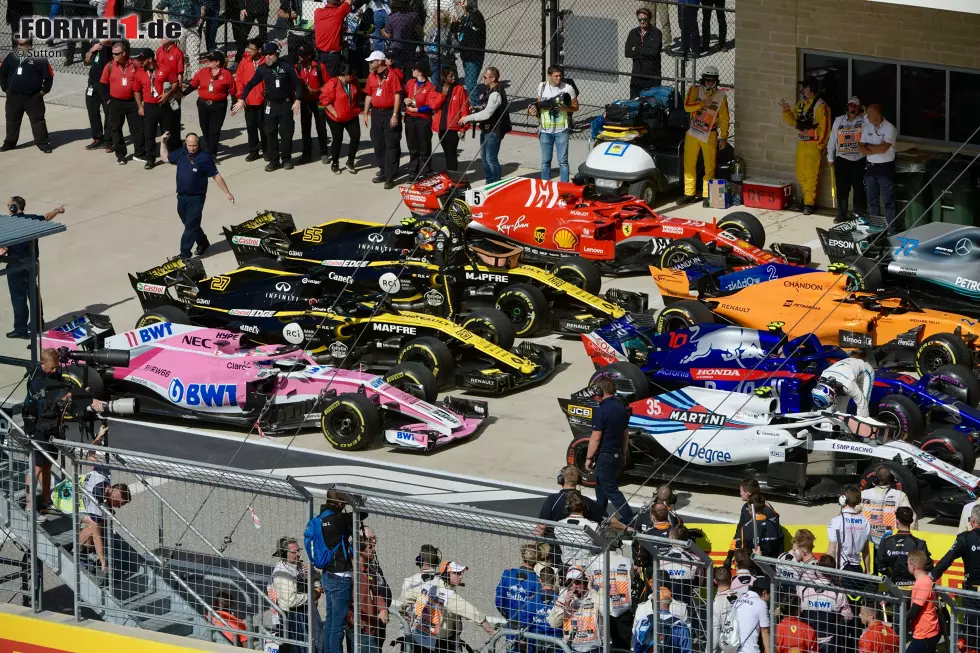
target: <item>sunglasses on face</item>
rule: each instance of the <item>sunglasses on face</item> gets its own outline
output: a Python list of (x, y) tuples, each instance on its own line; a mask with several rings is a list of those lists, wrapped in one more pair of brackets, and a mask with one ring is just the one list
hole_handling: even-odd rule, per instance
[(112, 56), (121, 56), (125, 53), (121, 52), (112, 52)]
[(651, 20), (648, 18), (637, 18), (638, 22), (643, 23), (647, 23)]

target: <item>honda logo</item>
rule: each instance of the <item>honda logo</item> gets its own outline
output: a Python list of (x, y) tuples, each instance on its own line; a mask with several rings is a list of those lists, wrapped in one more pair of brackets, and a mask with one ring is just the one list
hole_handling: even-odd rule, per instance
[(371, 242), (377, 243), (382, 241), (384, 238), (381, 232), (379, 232), (369, 234), (368, 239)]
[(284, 282), (278, 282), (275, 287), (277, 291), (282, 292), (289, 292), (291, 289), (291, 284)]

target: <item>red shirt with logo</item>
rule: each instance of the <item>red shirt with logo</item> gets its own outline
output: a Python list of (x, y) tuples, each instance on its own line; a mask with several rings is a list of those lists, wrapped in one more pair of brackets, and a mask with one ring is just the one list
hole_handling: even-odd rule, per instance
[(303, 95), (301, 99), (306, 100), (315, 100), (319, 95), (322, 88), (331, 78), (324, 64), (313, 62), (309, 66), (304, 66), (301, 64), (296, 64), (295, 68), (297, 75), (303, 83)]
[(200, 99), (207, 101), (221, 101), (227, 99), (229, 95), (237, 95), (237, 90), (235, 80), (230, 71), (224, 68), (220, 68), (216, 76), (210, 68), (201, 68), (190, 82), (190, 86), (198, 91)]
[(339, 52), (341, 48), (341, 33), (345, 17), (353, 11), (351, 5), (343, 0), (339, 5), (326, 5), (314, 10), (314, 25), (315, 45), (318, 50), (329, 52)]
[(334, 114), (327, 110), (326, 114), (327, 118), (336, 122), (344, 123), (355, 118), (360, 114), (363, 101), (363, 94), (356, 80), (352, 80), (346, 88), (339, 78), (331, 78), (322, 89), (319, 102), (324, 108), (329, 107), (333, 108)]
[(109, 63), (103, 71), (100, 82), (109, 86), (109, 93), (112, 98), (124, 101), (133, 100), (136, 87), (137, 72), (142, 69), (130, 58), (122, 67), (114, 61)]
[(136, 81), (137, 87), (135, 90), (141, 93), (143, 102), (149, 104), (160, 104), (164, 91), (164, 83), (169, 82), (175, 87), (178, 83), (178, 78), (175, 70), (168, 68), (157, 68), (151, 71), (141, 68), (137, 70)]
[(396, 93), (401, 93), (403, 86), (403, 78), (400, 69), (386, 68), (387, 75), (383, 78), (375, 72), (370, 72), (365, 89), (365, 94), (371, 98), (371, 106), (380, 109), (388, 109), (393, 107)]
[(176, 43), (172, 43), (169, 48), (161, 46), (157, 49), (155, 58), (157, 63), (157, 68), (173, 68), (176, 74), (179, 78), (183, 77), (185, 70), (185, 55)]
[[(261, 56), (258, 60), (254, 60), (250, 57), (245, 57), (239, 64), (235, 74), (236, 89), (239, 93), (247, 85), (254, 75), (258, 67), (265, 64), (265, 57)], [(263, 104), (265, 88), (264, 82), (256, 85), (249, 93), (245, 100), (246, 106), (257, 106)]]
[[(412, 79), (407, 82), (405, 89), (405, 100), (414, 99), (414, 106), (410, 106), (406, 102), (405, 111), (407, 116), (426, 119), (430, 119), (433, 115), (433, 110), (442, 104), (443, 96), (437, 92), (430, 80), (420, 84), (417, 79)], [(430, 111), (418, 111), (424, 107), (428, 107)]]
[[(435, 133), (443, 129), (458, 131), (466, 131), (467, 125), (459, 125), (459, 119), (463, 116), (468, 115), (470, 111), (470, 105), (467, 92), (462, 84), (455, 84), (448, 98), (440, 91), (435, 96), (430, 104), (434, 109), (432, 128)], [(445, 127), (442, 126), (445, 117)]]

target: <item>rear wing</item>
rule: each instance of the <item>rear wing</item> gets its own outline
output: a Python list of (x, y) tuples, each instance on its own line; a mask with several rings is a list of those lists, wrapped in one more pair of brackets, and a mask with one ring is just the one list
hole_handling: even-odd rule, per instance
[(185, 259), (175, 258), (155, 267), (143, 272), (132, 273), (128, 275), (132, 285), (143, 308), (147, 310), (162, 305), (175, 303), (174, 297), (168, 293), (168, 289), (182, 284), (187, 285), (194, 285), (207, 276), (203, 264), (200, 259)]
[(438, 211), (456, 198), (462, 198), (465, 192), (471, 187), (465, 173), (447, 172), (437, 173), (406, 186), (399, 187), (405, 206), (415, 215), (423, 215)]
[(240, 264), (251, 259), (278, 255), (278, 248), (272, 245), (282, 245), (283, 243), (264, 242), (264, 238), (270, 236), (288, 241), (291, 234), (296, 231), (295, 223), (291, 214), (272, 211), (265, 211), (257, 213), (256, 217), (242, 223), (228, 227), (223, 227), (223, 232), (230, 247)]

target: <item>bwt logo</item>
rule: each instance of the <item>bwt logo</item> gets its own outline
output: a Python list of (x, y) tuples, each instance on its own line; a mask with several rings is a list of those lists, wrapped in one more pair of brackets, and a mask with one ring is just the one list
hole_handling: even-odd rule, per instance
[(237, 406), (236, 388), (235, 384), (204, 384), (194, 383), (185, 385), (177, 378), (173, 378), (168, 389), (169, 398), (176, 404), (183, 403), (188, 406), (199, 406), (203, 405), (209, 407)]
[(108, 18), (24, 17), (20, 20), (19, 38), (24, 39), (74, 41), (112, 40), (163, 39), (178, 40), (184, 27), (179, 23), (166, 21), (159, 19), (148, 21), (141, 27), (138, 14), (133, 14), (120, 19)]

